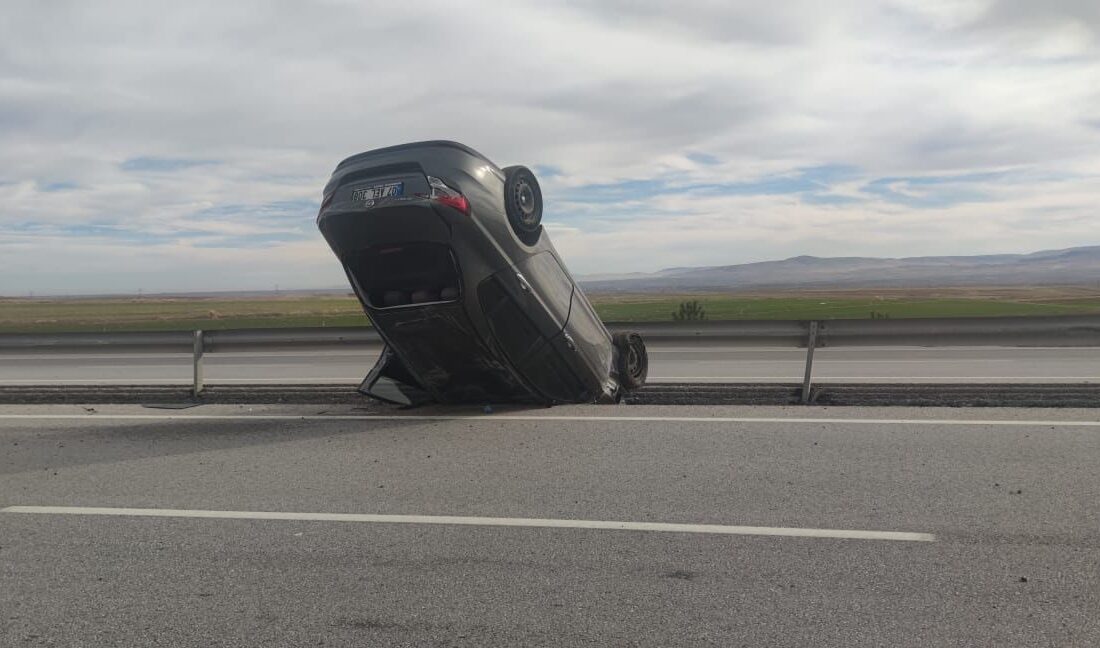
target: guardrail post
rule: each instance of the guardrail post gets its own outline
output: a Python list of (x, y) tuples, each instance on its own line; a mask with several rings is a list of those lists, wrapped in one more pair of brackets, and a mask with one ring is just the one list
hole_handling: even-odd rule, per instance
[(193, 356), (193, 396), (197, 397), (202, 393), (204, 386), (203, 364), (204, 346), (203, 330), (196, 330), (194, 333)]
[(814, 351), (817, 343), (818, 321), (811, 321), (809, 324), (809, 331), (807, 343), (807, 351), (804, 377), (801, 395), (801, 403), (808, 404), (810, 400), (812, 383), (812, 370)]

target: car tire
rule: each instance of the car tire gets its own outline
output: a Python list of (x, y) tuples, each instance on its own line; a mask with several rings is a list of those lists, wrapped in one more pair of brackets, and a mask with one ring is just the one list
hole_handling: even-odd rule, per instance
[(613, 343), (618, 351), (616, 361), (620, 385), (627, 390), (638, 389), (644, 385), (648, 374), (648, 357), (644, 341), (638, 333), (633, 332), (613, 333)]
[(541, 222), (543, 207), (541, 189), (535, 175), (525, 166), (511, 166), (503, 169), (505, 175), (504, 190), (505, 211), (514, 233), (526, 244), (532, 245), (537, 241), (542, 229)]

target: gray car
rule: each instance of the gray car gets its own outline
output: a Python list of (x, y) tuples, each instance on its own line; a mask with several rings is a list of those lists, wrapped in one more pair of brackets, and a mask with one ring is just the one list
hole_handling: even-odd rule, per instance
[(647, 374), (647, 356), (643, 340), (635, 333), (610, 334), (566, 268), (542, 226), (542, 193), (534, 173), (522, 166), (501, 168), (469, 147), (451, 141), (428, 141), (383, 148), (355, 155), (338, 164), (325, 188), (316, 224), (341, 262), (357, 296), (385, 344), (384, 352), (359, 389), (381, 400), (404, 404), (428, 402), (511, 402), (562, 403), (618, 401), (624, 390), (642, 386)]

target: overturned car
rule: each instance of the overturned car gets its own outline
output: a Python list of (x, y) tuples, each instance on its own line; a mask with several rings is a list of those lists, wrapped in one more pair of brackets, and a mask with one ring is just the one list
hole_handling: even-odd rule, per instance
[(613, 402), (645, 381), (648, 363), (644, 341), (635, 333), (609, 333), (565, 267), (542, 226), (542, 194), (534, 173), (522, 166), (500, 168), (469, 147), (450, 141), (428, 141), (377, 149), (353, 156), (338, 164), (325, 188), (316, 224), (340, 260), (354, 290), (385, 344), (381, 357), (360, 386), (361, 393), (399, 404), (472, 402), (479, 403), (520, 402), (542, 403)]

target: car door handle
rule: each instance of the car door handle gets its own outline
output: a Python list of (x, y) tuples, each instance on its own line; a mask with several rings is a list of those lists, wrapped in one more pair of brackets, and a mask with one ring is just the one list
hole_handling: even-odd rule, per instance
[(519, 283), (521, 289), (526, 292), (531, 292), (531, 286), (523, 275), (522, 273), (517, 273), (516, 277)]

